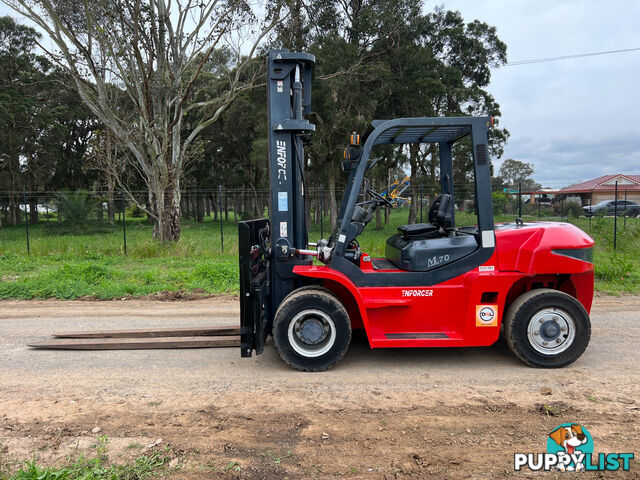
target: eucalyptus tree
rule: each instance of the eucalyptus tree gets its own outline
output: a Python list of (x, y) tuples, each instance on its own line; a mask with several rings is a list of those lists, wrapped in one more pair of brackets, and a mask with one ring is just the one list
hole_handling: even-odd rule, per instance
[[(241, 80), (258, 46), (280, 20), (281, 12), (279, 0), (254, 10), (246, 0), (94, 0), (90, 2), (74, 0), (1, 0), (37, 26), (49, 40), (38, 43), (51, 59), (70, 74), (82, 99), (100, 120), (128, 150), (148, 190), (148, 201), (138, 205), (154, 220), (154, 238), (161, 241), (178, 240), (180, 235), (180, 183), (188, 153), (201, 131), (218, 120), (219, 116), (246, 86)], [(219, 73), (224, 86), (214, 96), (194, 101), (200, 75), (214, 52), (224, 47), (229, 52), (227, 64), (221, 66)], [(189, 112), (193, 113), (188, 123), (184, 120)], [(128, 107), (123, 109), (123, 95)], [(251, 75), (249, 83), (257, 77)]]

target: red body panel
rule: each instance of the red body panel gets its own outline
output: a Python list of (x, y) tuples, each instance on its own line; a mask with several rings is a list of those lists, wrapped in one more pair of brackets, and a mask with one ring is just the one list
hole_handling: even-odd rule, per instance
[[(589, 236), (573, 225), (562, 223), (537, 223), (518, 227), (508, 225), (496, 227), (496, 247), (493, 257), (482, 266), (448, 281), (433, 286), (417, 287), (357, 287), (343, 274), (327, 266), (296, 266), (293, 271), (302, 276), (320, 279), (326, 287), (335, 292), (346, 306), (354, 328), (365, 327), (371, 347), (481, 346), (490, 345), (498, 339), (503, 314), (508, 305), (524, 291), (542, 286), (561, 290), (575, 297), (590, 311), (593, 295), (594, 273), (592, 263), (553, 253), (554, 249), (592, 248), (594, 242)], [(361, 261), (360, 269), (372, 272), (371, 262)]]

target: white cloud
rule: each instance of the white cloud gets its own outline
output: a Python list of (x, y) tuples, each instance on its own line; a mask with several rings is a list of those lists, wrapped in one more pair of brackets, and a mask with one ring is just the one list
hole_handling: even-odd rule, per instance
[[(508, 67), (494, 70), (489, 89), (501, 106), (502, 114), (501, 125), (509, 129), (512, 135), (502, 159), (513, 158), (534, 163), (536, 180), (546, 186), (561, 187), (580, 179), (587, 179), (610, 173), (640, 174), (640, 127), (637, 120), (640, 103), (637, 84), (640, 77), (640, 51)], [(524, 60), (601, 51), (640, 47), (640, 31), (637, 27), (637, 20), (640, 16), (640, 3), (624, 1), (594, 2), (585, 0), (524, 2), (501, 0), (474, 2), (458, 0), (444, 0), (445, 8), (460, 11), (466, 20), (478, 19), (496, 27), (500, 38), (507, 44), (509, 61)]]

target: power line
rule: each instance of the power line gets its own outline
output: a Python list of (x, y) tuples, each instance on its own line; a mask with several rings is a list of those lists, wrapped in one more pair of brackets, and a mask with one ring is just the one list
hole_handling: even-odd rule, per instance
[(563, 60), (586, 57), (606, 55), (611, 54), (628, 52), (635, 51), (639, 51), (640, 47), (625, 49), (615, 50), (577, 54), (553, 57), (535, 59), (523, 60), (519, 61), (509, 62), (500, 67), (522, 65), (555, 61)]

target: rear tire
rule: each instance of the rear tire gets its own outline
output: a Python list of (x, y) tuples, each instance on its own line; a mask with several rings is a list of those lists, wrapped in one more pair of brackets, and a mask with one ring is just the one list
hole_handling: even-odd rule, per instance
[(589, 316), (580, 302), (566, 293), (550, 289), (536, 289), (523, 294), (512, 303), (505, 314), (504, 325), (504, 337), (513, 353), (529, 366), (540, 368), (558, 368), (571, 364), (580, 357), (588, 345), (590, 338), (591, 328)]
[(275, 315), (273, 329), (274, 344), (283, 361), (294, 368), (304, 371), (323, 371), (335, 365), (345, 355), (351, 340), (351, 323), (346, 310), (339, 299), (328, 290), (318, 287), (304, 287), (289, 294), (281, 303)]

